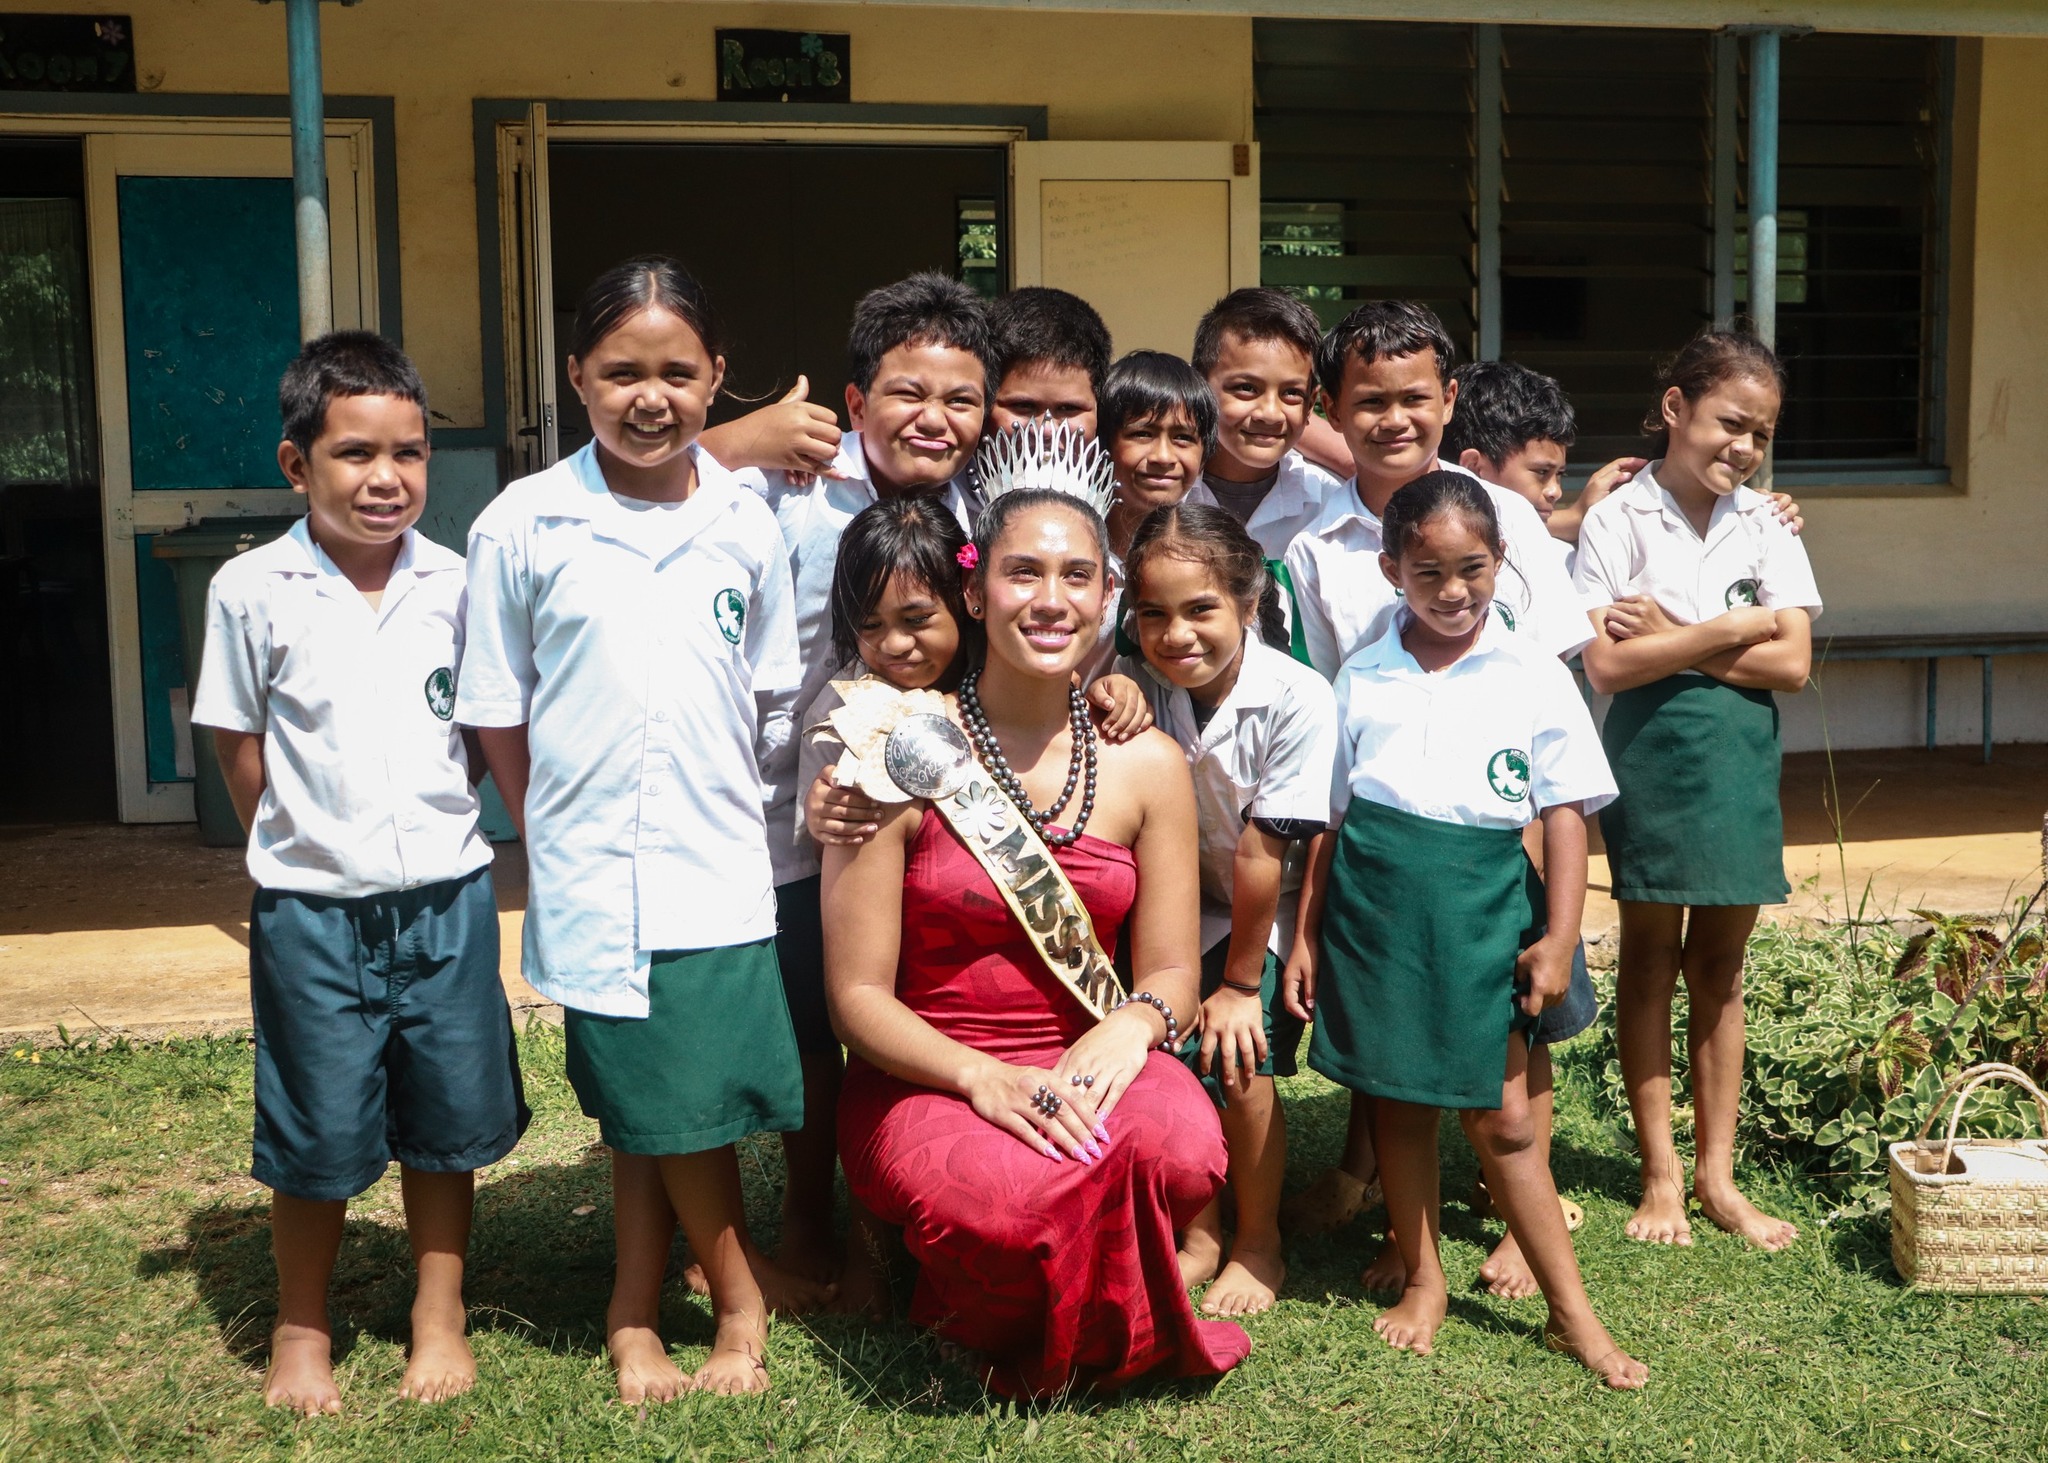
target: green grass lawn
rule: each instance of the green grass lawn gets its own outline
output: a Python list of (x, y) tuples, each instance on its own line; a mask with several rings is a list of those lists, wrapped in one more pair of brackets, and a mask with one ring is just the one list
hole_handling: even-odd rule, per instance
[[(776, 1323), (769, 1348), (776, 1390), (761, 1399), (692, 1398), (645, 1413), (614, 1404), (599, 1330), (611, 1266), (606, 1163), (563, 1080), (560, 1034), (536, 1025), (520, 1044), (535, 1124), (514, 1157), (482, 1176), (469, 1291), (481, 1378), (473, 1394), (438, 1407), (396, 1401), (411, 1280), (394, 1172), (354, 1206), (333, 1296), (345, 1416), (306, 1423), (262, 1408), (258, 1383), (272, 1307), (266, 1193), (247, 1178), (251, 1049), (241, 1040), (183, 1040), (135, 1050), (0, 1052), (0, 1457), (985, 1458), (1922, 1458), (2048, 1457), (2048, 1299), (1912, 1296), (1892, 1277), (1884, 1218), (1836, 1222), (1798, 1180), (1749, 1171), (1758, 1198), (1795, 1218), (1805, 1232), (1789, 1252), (1768, 1257), (1705, 1229), (1690, 1252), (1634, 1246), (1621, 1236), (1634, 1186), (1628, 1137), (1596, 1118), (1581, 1077), (1560, 1091), (1559, 1185), (1586, 1205), (1578, 1246), (1592, 1296), (1619, 1340), (1653, 1368), (1647, 1392), (1615, 1397), (1539, 1344), (1541, 1301), (1498, 1302), (1470, 1288), (1494, 1225), (1480, 1226), (1454, 1201), (1444, 1216), (1452, 1311), (1433, 1358), (1395, 1355), (1376, 1339), (1355, 1275), (1376, 1235), (1377, 1215), (1291, 1251), (1292, 1281), (1278, 1310), (1251, 1322), (1251, 1359), (1214, 1387), (1166, 1385), (1024, 1409), (1002, 1405), (912, 1328), (831, 1318)], [(1302, 1183), (1330, 1159), (1342, 1134), (1345, 1095), (1319, 1078), (1284, 1083), (1295, 1138), (1291, 1182)], [(771, 1245), (780, 1160), (772, 1140), (743, 1145), (753, 1220)], [(712, 1335), (707, 1309), (676, 1286), (665, 1323), (684, 1369), (696, 1366)], [(1468, 1191), (1473, 1159), (1446, 1123), (1446, 1194)]]

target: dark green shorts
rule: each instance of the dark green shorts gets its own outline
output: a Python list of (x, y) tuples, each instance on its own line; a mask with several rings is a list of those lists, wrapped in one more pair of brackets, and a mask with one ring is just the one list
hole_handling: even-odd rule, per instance
[(306, 1200), (341, 1201), (361, 1193), (381, 1177), (392, 1160), (422, 1172), (467, 1172), (498, 1161), (511, 1150), (528, 1124), (509, 1009), (499, 975), (499, 927), (489, 868), (462, 877), (389, 893), (340, 898), (260, 888), (252, 901), (250, 954), (255, 1050), (252, 1178), (280, 1192)]
[[(1280, 963), (1269, 948), (1265, 956), (1260, 981), (1264, 1031), (1267, 1039), (1268, 1057), (1257, 1069), (1257, 1076), (1294, 1076), (1298, 1071), (1298, 1052), (1305, 1025), (1283, 1008), (1279, 989)], [(1192, 1033), (1183, 1043), (1178, 1054), (1220, 1109), (1227, 1106), (1221, 1079), (1221, 1060), (1212, 1061), (1212, 1072), (1206, 1076), (1200, 1071), (1200, 1037)], [(1201, 996), (1204, 1001), (1222, 987), (1230, 942), (1227, 936), (1204, 954), (1201, 970)]]
[(797, 1131), (804, 1120), (801, 1070), (772, 938), (740, 946), (654, 953), (649, 974), (650, 1015), (642, 1019), (566, 1010), (567, 1074), (585, 1115), (598, 1121), (604, 1143), (618, 1151), (646, 1155), (686, 1154), (721, 1147), (757, 1131)]
[(825, 991), (820, 876), (815, 875), (776, 887), (778, 930), (775, 942), (780, 975), (799, 1054), (803, 1056), (838, 1053), (841, 1045), (832, 1026)]

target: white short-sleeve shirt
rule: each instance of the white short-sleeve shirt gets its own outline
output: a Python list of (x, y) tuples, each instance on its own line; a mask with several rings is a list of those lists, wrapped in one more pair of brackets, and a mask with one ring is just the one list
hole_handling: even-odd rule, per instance
[(777, 922), (756, 744), (764, 733), (763, 704), (783, 707), (800, 680), (787, 554), (773, 516), (760, 500), (695, 446), (698, 489), (680, 505), (647, 505), (617, 498), (607, 489), (592, 445), (542, 472), (514, 483), (477, 518), (469, 542), (469, 641), (456, 716), (467, 725), (526, 728), (533, 762), (525, 812), (531, 884), (522, 958), (526, 978), (547, 997), (579, 1010), (627, 1017), (646, 1016), (649, 956), (659, 950), (727, 947), (772, 936)]
[[(1385, 633), (1401, 596), (1381, 571), (1382, 529), (1379, 517), (1364, 505), (1354, 477), (1346, 482), (1321, 521), (1296, 539), (1285, 558), (1311, 663), (1330, 678), (1350, 656)], [(1461, 467), (1439, 461), (1438, 468), (1475, 477), (1494, 504), (1508, 555), (1497, 576), (1495, 606), (1502, 623), (1554, 656), (1568, 657), (1593, 638), (1591, 625), (1540, 516), (1527, 501), (1511, 491), (1480, 480)]]
[[(818, 476), (801, 484), (785, 472), (745, 469), (734, 477), (761, 497), (773, 512), (786, 544), (795, 607), (797, 650), (803, 673), (792, 707), (798, 725), (803, 725), (813, 702), (838, 671), (832, 647), (830, 595), (841, 537), (852, 518), (879, 498), (859, 431), (843, 434), (832, 470), (843, 477)], [(795, 739), (788, 739), (763, 761), (770, 848), (777, 886), (819, 873), (819, 849), (800, 823), (803, 791)], [(955, 478), (938, 495), (971, 538), (973, 513), (962, 480)]]
[(1575, 803), (1588, 815), (1615, 799), (1616, 787), (1589, 712), (1572, 675), (1559, 659), (1489, 618), (1471, 651), (1441, 672), (1424, 672), (1401, 642), (1401, 630), (1412, 615), (1403, 607), (1381, 637), (1349, 659), (1334, 684), (1340, 722), (1339, 764), (1332, 800), (1341, 814), (1354, 796), (1436, 821), (1468, 826), (1519, 829), (1546, 808)]
[[(1309, 822), (1326, 827), (1332, 822), (1331, 787), (1337, 748), (1336, 708), (1329, 685), (1314, 671), (1248, 633), (1237, 681), (1203, 727), (1196, 723), (1192, 698), (1138, 657), (1125, 657), (1116, 667), (1143, 687), (1158, 727), (1174, 737), (1186, 755), (1194, 783), (1198, 815), (1202, 948), (1205, 952), (1230, 936), (1235, 854), (1246, 823), (1253, 818)], [(1304, 844), (1292, 845), (1283, 866), (1282, 900), (1267, 947), (1285, 957), (1293, 941), (1296, 899), (1304, 870)]]
[(452, 718), (463, 654), (463, 562), (461, 557), (408, 529), (379, 606), (373, 607), (314, 541), (304, 518), (286, 534), (223, 565), (209, 588), (205, 644), (192, 718), (197, 725), (263, 735), (265, 785), (248, 842), (247, 867), (261, 887), (335, 897), (358, 897), (462, 877), (491, 861), (458, 727)]
[(1582, 522), (1574, 578), (1585, 607), (1598, 610), (1634, 594), (1650, 596), (1677, 624), (1699, 624), (1744, 604), (1773, 609), (1801, 608), (1817, 619), (1823, 606), (1803, 543), (1778, 517), (1772, 499), (1745, 486), (1714, 501), (1704, 538), (1656, 477), (1660, 459), (1593, 507)]
[[(1282, 459), (1272, 487), (1244, 525), (1268, 559), (1281, 559), (1297, 536), (1318, 523), (1342, 490), (1343, 482), (1333, 474), (1308, 461), (1298, 450), (1290, 450)], [(1183, 501), (1215, 508), (1219, 504), (1204, 479), (1198, 479)]]

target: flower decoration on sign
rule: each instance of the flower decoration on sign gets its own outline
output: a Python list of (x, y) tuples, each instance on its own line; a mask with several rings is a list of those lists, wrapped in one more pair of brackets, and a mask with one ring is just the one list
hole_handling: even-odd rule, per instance
[(823, 43), (818, 34), (808, 33), (801, 38), (799, 45), (804, 55), (815, 60), (823, 48)]

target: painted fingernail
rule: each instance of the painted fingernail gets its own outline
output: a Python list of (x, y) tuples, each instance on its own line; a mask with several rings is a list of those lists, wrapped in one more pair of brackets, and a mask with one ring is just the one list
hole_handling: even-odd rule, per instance
[(1044, 1150), (1047, 1156), (1057, 1161), (1064, 1161), (1063, 1155), (1053, 1146), (1047, 1145)]
[(1102, 1157), (1102, 1152), (1096, 1142), (1092, 1140), (1085, 1145), (1088, 1153), (1091, 1159), (1098, 1159)]
[(1102, 1142), (1107, 1143), (1110, 1137), (1109, 1133), (1106, 1128), (1102, 1123), (1098, 1122), (1093, 1129), (1094, 1136)]
[(1083, 1149), (1077, 1148), (1074, 1152), (1074, 1157), (1079, 1161), (1085, 1165), (1092, 1165), (1092, 1160)]

